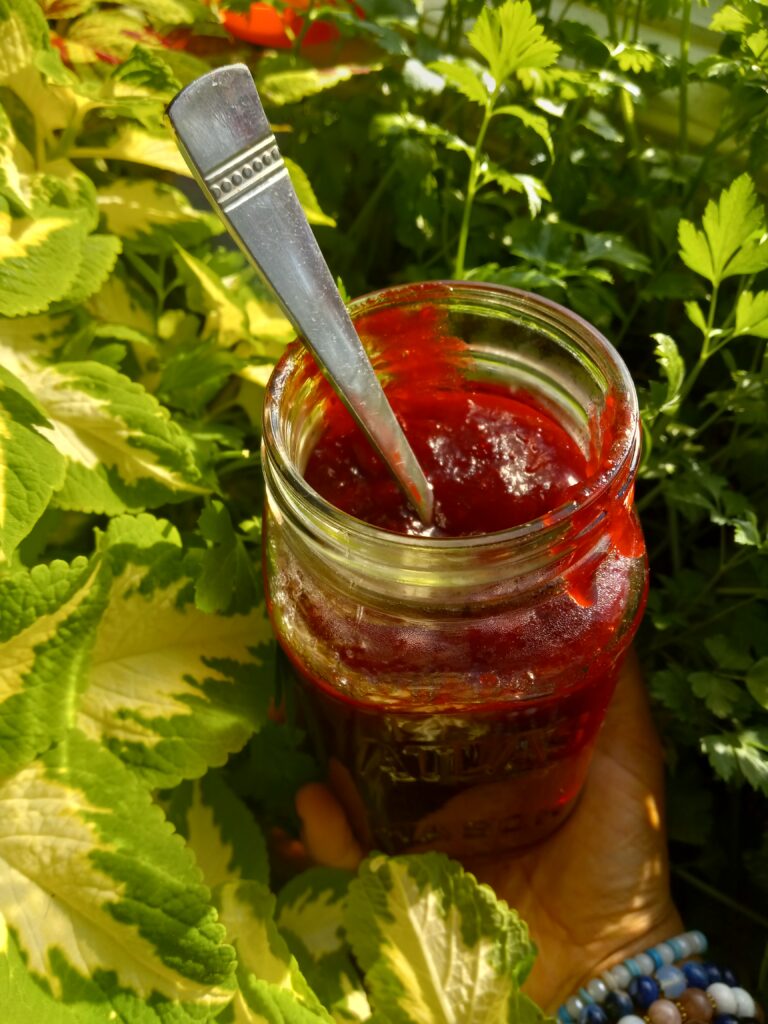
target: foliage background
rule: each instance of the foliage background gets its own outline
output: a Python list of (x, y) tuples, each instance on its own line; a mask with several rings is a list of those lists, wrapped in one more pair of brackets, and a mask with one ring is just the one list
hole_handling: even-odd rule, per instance
[[(466, 39), (466, 24), (485, 6), (476, 0), (450, 0), (435, 13), (408, 0), (361, 0), (359, 9), (311, 2), (302, 30), (279, 53), (248, 46), (226, 34), (215, 9), (193, 0), (136, 0), (127, 8), (82, 0), (0, 1), (0, 370), (3, 386), (4, 513), (0, 520), (9, 669), (20, 704), (4, 704), (6, 773), (20, 770), (62, 745), (72, 724), (70, 695), (81, 693), (77, 723), (152, 789), (182, 787), (239, 750), (227, 777), (265, 827), (293, 828), (291, 793), (318, 772), (289, 706), (283, 724), (266, 717), (274, 670), (257, 573), (260, 499), (258, 427), (263, 385), (291, 331), (199, 200), (163, 123), (163, 109), (181, 85), (219, 63), (249, 62), (321, 247), (350, 295), (401, 281), (460, 276), (529, 288), (572, 306), (616, 342), (641, 390), (646, 444), (638, 493), (653, 571), (648, 614), (639, 643), (669, 760), (669, 821), (676, 893), (685, 920), (713, 934), (719, 958), (737, 962), (750, 984), (766, 983), (768, 859), (768, 561), (767, 427), (768, 248), (761, 192), (766, 188), (768, 39), (761, 0), (734, 0), (712, 12), (706, 56), (694, 58), (691, 0), (594, 0), (583, 20), (570, 2), (536, 6), (546, 36), (497, 22), (495, 37)], [(163, 600), (171, 633), (197, 621), (201, 650), (184, 695), (180, 669), (168, 673), (167, 692), (199, 710), (200, 736), (185, 728), (154, 699), (138, 710), (109, 697), (95, 666), (124, 601), (141, 623)], [(82, 595), (68, 653), (36, 646), (34, 664), (23, 661), (18, 639), (31, 622), (57, 616), (76, 593)], [(316, 18), (335, 25), (338, 35), (317, 48), (304, 46), (304, 31)], [(263, 639), (261, 647), (230, 656), (234, 621)], [(255, 706), (235, 687), (255, 670), (264, 687)], [(228, 637), (216, 667), (204, 661), (211, 634)], [(206, 672), (231, 680), (233, 700), (220, 701)], [(676, 43), (664, 51), (646, 40), (660, 25)], [(74, 676), (51, 681), (66, 657)]]

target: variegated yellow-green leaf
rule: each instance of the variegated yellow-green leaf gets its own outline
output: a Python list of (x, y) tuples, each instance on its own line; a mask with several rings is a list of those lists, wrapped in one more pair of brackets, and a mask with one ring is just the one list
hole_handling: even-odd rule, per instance
[(102, 589), (95, 567), (83, 557), (69, 565), (60, 561), (5, 575), (0, 580), (0, 778), (21, 768), (65, 734), (72, 724), (78, 694), (84, 685), (85, 665), (93, 631), (103, 608)]
[(122, 248), (121, 240), (114, 235), (100, 234), (92, 234), (85, 238), (81, 247), (80, 260), (75, 277), (68, 290), (55, 305), (56, 310), (72, 308), (78, 306), (92, 295), (98, 292), (112, 272)]
[(16, 219), (0, 210), (0, 315), (13, 316), (42, 312), (54, 302), (63, 298), (74, 285), (80, 267), (85, 229), (80, 218), (52, 208), (46, 214), (40, 214), (35, 220), (24, 218)]
[(137, 125), (125, 124), (110, 141), (102, 146), (80, 146), (72, 148), (70, 155), (74, 158), (98, 158), (125, 161), (172, 172), (187, 177), (191, 177), (191, 173), (172, 138), (166, 134), (152, 133)]
[(7, 82), (20, 72), (34, 65), (49, 73), (63, 72), (63, 67), (50, 42), (47, 25), (39, 6), (34, 0), (0, 0), (0, 82)]
[(269, 104), (280, 105), (297, 102), (307, 97), (329, 89), (358, 75), (367, 74), (380, 69), (380, 65), (345, 65), (341, 64), (324, 68), (308, 67), (296, 69), (269, 70), (270, 62), (264, 61), (266, 70), (256, 76), (260, 94)]
[(306, 173), (292, 160), (285, 158), (285, 162), (294, 188), (310, 224), (334, 227), (336, 223), (334, 219), (323, 212)]
[[(199, 1020), (231, 1000), (234, 955), (189, 851), (174, 833), (144, 787), (107, 751), (73, 731), (40, 759), (0, 783), (0, 902), (3, 926), (11, 933), (30, 975), (64, 1005), (79, 998), (105, 1007), (104, 1020)], [(16, 1021), (13, 990), (2, 1006), (5, 1019)], [(21, 985), (18, 998), (29, 999), (29, 986)], [(143, 1011), (148, 1004), (157, 1016)]]
[(345, 926), (354, 953), (363, 970), (377, 1020), (402, 1024), (518, 1024), (522, 1021), (543, 1020), (543, 1015), (518, 991), (533, 962), (534, 950), (526, 927), (517, 914), (458, 865), (439, 853), (389, 858), (375, 854), (362, 865), (358, 878), (350, 885)]
[(38, 429), (67, 461), (66, 478), (55, 499), (61, 508), (88, 512), (119, 513), (126, 510), (151, 507), (170, 501), (178, 501), (192, 494), (205, 494), (210, 488), (197, 449), (183, 430), (171, 420), (169, 413), (147, 390), (107, 365), (91, 362), (44, 365), (16, 351), (0, 348), (0, 360), (12, 369), (29, 390), (50, 425)]
[(43, 415), (21, 383), (0, 365), (0, 563), (8, 560), (21, 540), (27, 536), (47, 506), (52, 493), (63, 482), (65, 466), (62, 456), (38, 430), (48, 425)]
[(98, 190), (98, 207), (104, 217), (107, 230), (125, 239), (141, 239), (145, 246), (151, 236), (156, 239), (155, 248), (165, 241), (165, 248), (170, 248), (171, 238), (186, 246), (195, 245), (209, 237), (224, 231), (221, 221), (214, 215), (195, 210), (181, 191), (170, 186), (152, 179), (139, 180), (126, 178), (116, 180)]
[(178, 534), (167, 522), (144, 515), (114, 519), (99, 546), (111, 575), (104, 610), (94, 634), (86, 685), (77, 710), (77, 726), (92, 739), (104, 742), (155, 787), (169, 788), (183, 779), (200, 777), (208, 767), (222, 765), (229, 754), (240, 749), (264, 720), (272, 691), (273, 640), (263, 603), (247, 613), (226, 615), (204, 613), (195, 606), (193, 584)]
[(186, 269), (199, 289), (202, 297), (202, 303), (207, 313), (203, 337), (216, 337), (222, 346), (229, 347), (249, 337), (245, 310), (229, 296), (221, 280), (204, 262), (185, 250), (180, 245), (175, 247), (182, 270)]
[(220, 917), (236, 950), (238, 959), (237, 974), (239, 993), (233, 1005), (235, 1024), (293, 1024), (331, 1024), (332, 1020), (302, 975), (297, 963), (281, 936), (273, 919), (275, 898), (265, 886), (256, 882), (241, 882), (222, 885), (216, 893)]
[(372, 1015), (369, 1001), (343, 933), (343, 925), (348, 888), (352, 875), (348, 872), (326, 868), (312, 868), (288, 882), (278, 895), (276, 917), (278, 926), (305, 977), (338, 1024), (365, 1021)]
[(213, 889), (224, 883), (251, 880), (266, 883), (268, 879), (268, 864), (266, 847), (263, 835), (246, 805), (233, 793), (219, 773), (212, 769), (199, 780), (182, 783), (173, 791), (167, 810), (169, 819), (184, 838), (194, 854), (206, 884)]

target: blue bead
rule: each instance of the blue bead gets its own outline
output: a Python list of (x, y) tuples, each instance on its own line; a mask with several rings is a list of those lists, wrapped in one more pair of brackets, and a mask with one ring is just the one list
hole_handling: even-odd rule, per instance
[(695, 962), (689, 962), (683, 965), (682, 970), (687, 980), (690, 987), (705, 990), (710, 983), (706, 969), (701, 963)]
[(680, 944), (676, 938), (667, 940), (667, 943), (674, 951), (676, 959), (680, 960), (684, 958), (686, 954), (685, 949)]
[(715, 965), (711, 963), (705, 963), (703, 966), (707, 974), (708, 984), (711, 984), (722, 981), (722, 974), (719, 968)]
[(604, 1004), (604, 1008), (610, 1021), (617, 1022), (623, 1017), (634, 1013), (634, 1006), (632, 1000), (626, 992), (616, 991), (611, 991), (606, 998)]
[(585, 1004), (589, 1005), (594, 1003), (595, 1001), (591, 995), (586, 988), (582, 987), (583, 988), (579, 988), (577, 995)]
[(623, 960), (623, 964), (627, 969), (633, 977), (637, 977), (641, 975), (640, 969), (635, 960), (631, 958), (624, 961)]
[(665, 999), (673, 1000), (681, 996), (688, 986), (688, 980), (682, 970), (672, 965), (661, 967), (656, 973), (656, 979)]
[(712, 1024), (739, 1024), (739, 1020), (735, 1015), (729, 1014), (720, 1014), (713, 1017)]
[(568, 1012), (564, 1004), (557, 1010), (557, 1016), (561, 1023), (562, 1024), (575, 1024), (572, 1017)]
[(727, 968), (721, 970), (722, 976), (722, 981), (731, 987), (738, 986), (737, 977), (733, 971)]
[(628, 985), (627, 992), (632, 999), (636, 1008), (644, 1011), (657, 999), (659, 998), (660, 990), (659, 986), (654, 979), (646, 976), (639, 976), (632, 979)]
[(655, 947), (645, 950), (645, 953), (653, 960), (654, 964), (657, 969), (664, 966), (664, 961), (657, 949)]
[(608, 1024), (608, 1017), (602, 1007), (594, 1003), (585, 1006), (579, 1015), (578, 1024)]

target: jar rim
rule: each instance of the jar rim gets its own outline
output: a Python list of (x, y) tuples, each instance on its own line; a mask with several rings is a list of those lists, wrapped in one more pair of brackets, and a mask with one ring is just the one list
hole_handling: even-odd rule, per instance
[(450, 537), (437, 537), (404, 535), (372, 525), (338, 509), (307, 483), (280, 443), (279, 414), (281, 397), (299, 360), (309, 351), (296, 341), (281, 357), (267, 383), (263, 414), (263, 446), (268, 452), (270, 468), (276, 469), (283, 483), (290, 489), (292, 499), (326, 533), (347, 535), (351, 539), (434, 553), (472, 550), (476, 552), (500, 545), (516, 545), (560, 531), (574, 513), (593, 505), (609, 490), (619, 474), (629, 468), (631, 481), (639, 459), (639, 409), (635, 387), (625, 362), (610, 341), (588, 321), (563, 305), (535, 293), (504, 285), (470, 281), (435, 280), (387, 287), (356, 298), (347, 306), (353, 321), (359, 316), (396, 305), (465, 296), (476, 300), (484, 294), (509, 301), (512, 307), (549, 315), (552, 325), (562, 330), (569, 327), (572, 339), (578, 341), (599, 364), (601, 370), (609, 369), (627, 411), (623, 427), (613, 439), (608, 457), (602, 461), (600, 471), (573, 487), (569, 500), (535, 519), (496, 532)]

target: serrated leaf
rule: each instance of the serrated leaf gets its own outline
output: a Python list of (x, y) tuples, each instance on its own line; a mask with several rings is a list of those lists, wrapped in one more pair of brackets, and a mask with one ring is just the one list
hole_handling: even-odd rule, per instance
[(327, 868), (311, 868), (292, 879), (280, 892), (277, 899), (276, 920), (279, 928), (307, 980), (338, 1024), (369, 1020), (371, 1009), (368, 998), (344, 937), (343, 926), (348, 886), (352, 876), (349, 872)]
[(625, 73), (630, 72), (634, 73), (651, 72), (661, 63), (659, 57), (642, 44), (629, 44), (621, 41), (611, 52), (611, 56), (617, 63), (621, 71)]
[(651, 335), (656, 343), (654, 353), (667, 381), (667, 390), (666, 397), (659, 411), (669, 414), (674, 413), (679, 408), (681, 391), (685, 377), (685, 366), (676, 343), (670, 336), (662, 333)]
[(678, 232), (681, 259), (695, 272), (705, 277), (716, 286), (727, 277), (758, 272), (768, 266), (768, 240), (765, 236), (765, 222), (764, 213), (756, 198), (752, 181), (748, 174), (742, 174), (717, 199), (708, 202), (702, 221), (702, 229), (697, 229), (692, 222), (684, 219), (680, 221)]
[(268, 863), (266, 846), (263, 835), (247, 806), (235, 795), (218, 772), (210, 770), (200, 780), (184, 782), (173, 790), (167, 810), (168, 817), (194, 854), (206, 884), (213, 889), (227, 881), (252, 880), (266, 884), (268, 880)]
[(47, 216), (39, 216), (35, 219), (14, 219), (7, 213), (0, 212), (0, 314), (9, 317), (43, 312), (56, 301), (64, 297), (75, 282), (82, 257), (84, 226), (77, 218), (51, 210)]
[(336, 221), (323, 212), (307, 175), (296, 163), (288, 158), (284, 159), (285, 164), (295, 191), (310, 224), (321, 225), (332, 227), (336, 227)]
[(169, 135), (152, 133), (141, 127), (131, 124), (124, 124), (110, 142), (103, 145), (74, 147), (69, 154), (74, 158), (87, 158), (124, 161), (171, 172), (184, 177), (191, 177), (191, 173), (178, 148)]
[(273, 71), (257, 75), (257, 83), (260, 95), (269, 103), (278, 106), (299, 101), (330, 89), (359, 75), (367, 74), (380, 69), (378, 65), (360, 65), (341, 64), (324, 68), (308, 67), (296, 69)]
[(347, 935), (355, 956), (365, 972), (366, 984), (377, 1016), (410, 1024), (439, 1024), (460, 1021), (464, 1024), (510, 1024), (519, 1020), (523, 1001), (518, 989), (532, 965), (535, 953), (527, 928), (518, 915), (445, 855), (433, 854), (388, 858), (373, 854), (360, 868), (359, 877), (350, 885), (346, 922)]
[(110, 576), (103, 611), (93, 635), (87, 678), (77, 709), (77, 726), (90, 738), (104, 742), (152, 786), (168, 788), (185, 779), (200, 777), (209, 767), (223, 765), (228, 755), (240, 749), (264, 721), (272, 690), (273, 639), (263, 603), (246, 615), (209, 615), (196, 609), (193, 599), (194, 580), (187, 574), (187, 562), (177, 532), (163, 521), (146, 515), (114, 519), (99, 545)]
[(139, 1010), (141, 1000), (149, 999), (156, 1004), (169, 1001), (221, 1008), (232, 996), (224, 987), (232, 977), (235, 959), (189, 852), (171, 830), (145, 788), (110, 753), (73, 732), (38, 761), (0, 783), (0, 901), (7, 926), (12, 931), (31, 974), (43, 980), (57, 997), (77, 986), (97, 992), (101, 1001)]
[(25, 69), (36, 66), (49, 72), (58, 72), (61, 68), (61, 63), (50, 42), (48, 27), (38, 4), (33, 0), (0, 0), (0, 82), (8, 81)]
[[(324, 1022), (332, 1024), (332, 1020), (302, 975), (295, 957), (291, 954), (274, 921), (275, 897), (266, 887), (256, 882), (225, 883), (218, 891), (217, 898), (221, 919), (238, 954), (237, 977), (240, 991), (246, 1006), (256, 1014), (256, 1020), (266, 1020), (268, 1024)], [(244, 1015), (240, 1019), (248, 1022), (254, 1018)]]
[(745, 780), (756, 790), (768, 796), (768, 728), (738, 731), (703, 737), (700, 746), (718, 775), (726, 781), (740, 781)]
[(749, 27), (750, 22), (746, 15), (730, 4), (726, 4), (714, 13), (709, 26), (710, 30), (723, 33), (730, 32), (741, 34)]
[(95, 568), (83, 557), (68, 565), (62, 561), (0, 576), (0, 778), (28, 765), (35, 756), (63, 737), (72, 724), (77, 695), (83, 687), (84, 664), (88, 655), (91, 637), (103, 605), (102, 588)]
[(508, 116), (514, 118), (537, 134), (544, 143), (550, 156), (554, 157), (553, 145), (547, 119), (543, 115), (534, 113), (518, 105), (514, 104), (501, 106), (494, 109), (494, 116)]
[(410, 113), (403, 114), (379, 115), (373, 118), (371, 125), (373, 137), (390, 136), (396, 137), (412, 133), (439, 144), (452, 151), (465, 153), (470, 159), (474, 148), (458, 136), (442, 127)]
[(751, 666), (747, 674), (746, 679), (747, 689), (758, 704), (763, 708), (768, 710), (768, 657), (764, 657)]
[(486, 84), (476, 70), (466, 62), (441, 60), (429, 63), (429, 68), (442, 76), (449, 85), (456, 89), (469, 100), (484, 107), (488, 105), (490, 97)]
[(7, 351), (3, 357), (29, 390), (49, 424), (37, 429), (67, 461), (66, 478), (55, 499), (61, 507), (81, 511), (118, 513), (126, 509), (146, 508), (181, 499), (191, 494), (204, 494), (210, 490), (193, 441), (171, 420), (167, 411), (141, 386), (110, 367), (96, 362), (66, 363), (45, 366), (33, 359), (13, 359)]
[(742, 696), (742, 690), (736, 683), (707, 672), (693, 672), (689, 677), (692, 689), (696, 696), (703, 699), (708, 709), (717, 717), (724, 718), (730, 717)]
[(177, 245), (176, 252), (181, 262), (192, 274), (200, 286), (207, 315), (203, 337), (215, 337), (222, 346), (229, 347), (248, 337), (248, 328), (245, 310), (230, 297), (220, 277), (203, 261)]
[(484, 6), (475, 24), (468, 35), (469, 42), (478, 53), (485, 58), (492, 76), (498, 86), (516, 72), (526, 69), (544, 69), (554, 63), (560, 52), (559, 46), (547, 38), (542, 27), (534, 15), (529, 0), (508, 0), (496, 9)]
[(258, 600), (261, 590), (253, 563), (232, 525), (229, 513), (221, 502), (211, 501), (205, 506), (198, 523), (202, 536), (209, 544), (201, 559), (200, 572), (195, 585), (195, 603), (198, 608), (207, 612), (230, 611), (234, 610), (245, 611), (254, 606)]
[(163, 249), (171, 248), (166, 240), (168, 235), (184, 246), (192, 246), (225, 231), (219, 217), (195, 209), (181, 190), (152, 179), (118, 179), (98, 189), (98, 207), (108, 231), (125, 239), (142, 239), (147, 240), (147, 236), (159, 236), (159, 242), (164, 242)]
[(98, 292), (112, 273), (122, 248), (122, 241), (114, 235), (94, 234), (86, 237), (82, 244), (79, 263), (75, 277), (68, 290), (55, 304), (55, 310), (66, 309), (77, 306)]
[(531, 217), (535, 217), (541, 210), (543, 201), (551, 199), (551, 195), (541, 180), (530, 175), (510, 172), (489, 161), (484, 161), (480, 169), (480, 180), (482, 184), (492, 181), (500, 186), (504, 192), (515, 192), (525, 194)]
[(761, 291), (754, 294), (749, 291), (743, 291), (739, 296), (736, 307), (736, 318), (734, 332), (734, 336), (748, 335), (761, 338), (768, 338), (768, 291)]
[(54, 490), (63, 482), (65, 470), (64, 458), (38, 430), (48, 424), (29, 392), (20, 383), (0, 365), (0, 563), (8, 560), (18, 545), (30, 532), (47, 506)]

